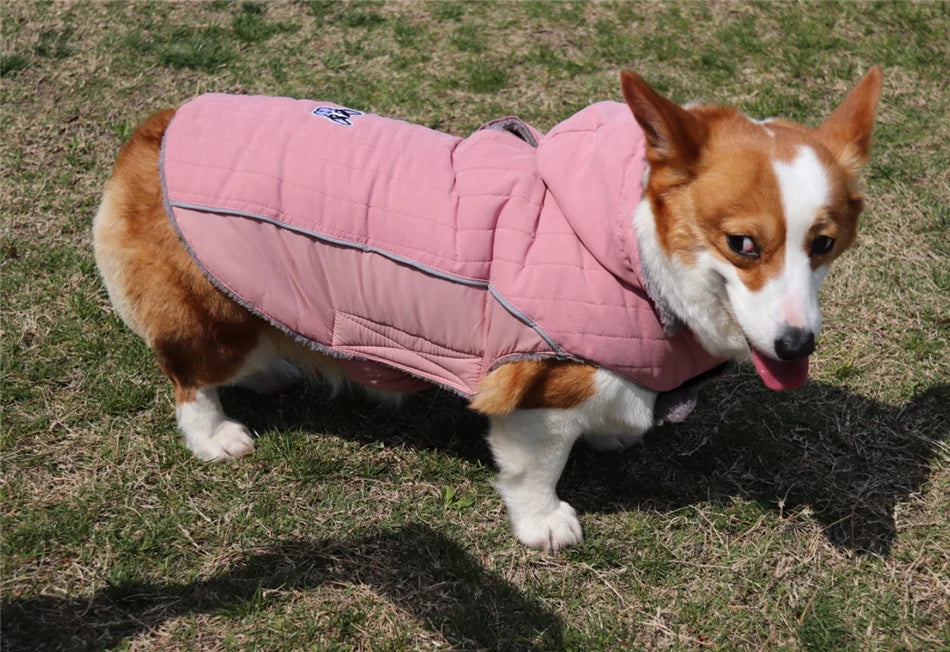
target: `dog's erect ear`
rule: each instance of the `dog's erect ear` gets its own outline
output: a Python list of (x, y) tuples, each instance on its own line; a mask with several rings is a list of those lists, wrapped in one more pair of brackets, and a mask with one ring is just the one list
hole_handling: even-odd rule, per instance
[(693, 168), (699, 157), (701, 148), (707, 137), (707, 130), (704, 124), (687, 111), (658, 93), (637, 74), (624, 70), (621, 74), (621, 86), (624, 97), (645, 134), (647, 142), (647, 157), (652, 166), (667, 165), (681, 175), (683, 181), (691, 177)]
[(868, 160), (875, 113), (881, 90), (883, 75), (881, 66), (873, 66), (859, 83), (830, 115), (818, 129), (818, 133), (849, 175), (855, 176)]

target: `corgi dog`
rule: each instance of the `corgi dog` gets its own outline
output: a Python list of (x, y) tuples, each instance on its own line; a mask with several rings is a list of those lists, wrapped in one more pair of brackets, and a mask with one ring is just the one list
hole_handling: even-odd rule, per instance
[(732, 107), (704, 105), (677, 106), (631, 71), (620, 74), (624, 103), (595, 103), (544, 135), (515, 119), (495, 121), (466, 140), (343, 107), (296, 100), (211, 95), (150, 117), (122, 148), (93, 223), (95, 258), (113, 306), (123, 321), (149, 345), (173, 386), (177, 422), (189, 449), (202, 460), (238, 459), (255, 448), (249, 428), (224, 414), (217, 389), (234, 384), (268, 393), (315, 372), (336, 387), (351, 382), (395, 399), (433, 384), (457, 391), (490, 420), (489, 444), (500, 471), (496, 483), (519, 541), (551, 552), (584, 541), (576, 511), (556, 495), (555, 486), (578, 437), (599, 448), (626, 447), (658, 422), (683, 418), (698, 384), (729, 360), (749, 360), (769, 389), (790, 389), (804, 383), (822, 323), (817, 294), (832, 262), (853, 243), (863, 202), (856, 178), (867, 161), (883, 72), (874, 66), (817, 129), (779, 119), (753, 120)]

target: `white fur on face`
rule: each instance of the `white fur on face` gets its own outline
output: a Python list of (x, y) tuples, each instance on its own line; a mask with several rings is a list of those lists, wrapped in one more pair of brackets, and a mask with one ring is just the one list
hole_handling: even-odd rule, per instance
[[(721, 275), (710, 273), (716, 262), (716, 258), (708, 253), (701, 254), (695, 264), (687, 265), (674, 255), (668, 258), (659, 243), (654, 215), (649, 201), (645, 199), (639, 204), (634, 221), (644, 274), (651, 279), (653, 289), (678, 317), (689, 327), (705, 350), (713, 355), (728, 358), (740, 358), (747, 354), (746, 340), (730, 315), (723, 306), (725, 300)], [(730, 270), (734, 270), (731, 265), (726, 265)]]
[[(634, 221), (644, 270), (665, 302), (688, 326), (708, 353), (725, 357), (742, 358), (748, 355), (747, 341), (760, 351), (777, 358), (774, 348), (776, 338), (785, 325), (811, 330), (817, 336), (822, 321), (818, 303), (818, 290), (828, 270), (826, 265), (812, 271), (805, 241), (811, 226), (829, 200), (831, 187), (825, 169), (812, 148), (801, 146), (791, 162), (773, 161), (773, 169), (779, 187), (786, 228), (784, 265), (779, 275), (754, 293), (743, 283), (735, 266), (707, 251), (698, 255), (694, 264), (686, 265), (674, 254), (668, 258), (658, 243), (654, 216), (648, 200), (640, 203)], [(732, 314), (723, 306), (727, 301)]]
[(821, 324), (821, 316), (818, 300), (818, 291), (827, 271), (827, 265), (812, 270), (808, 250), (811, 244), (806, 242), (810, 228), (829, 201), (830, 187), (826, 171), (812, 148), (801, 146), (791, 162), (773, 161), (773, 168), (779, 188), (786, 229), (784, 252), (784, 266), (781, 273), (755, 292), (750, 291), (739, 279), (734, 267), (720, 262), (716, 268), (728, 279), (727, 292), (736, 317), (750, 343), (762, 353), (775, 357), (774, 342), (785, 325), (812, 332), (817, 337)]

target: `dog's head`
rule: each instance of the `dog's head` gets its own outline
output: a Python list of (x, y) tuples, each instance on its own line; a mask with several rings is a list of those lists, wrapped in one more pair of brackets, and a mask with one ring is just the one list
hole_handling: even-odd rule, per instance
[(757, 371), (771, 389), (793, 388), (804, 382), (821, 323), (817, 292), (832, 262), (853, 242), (863, 202), (855, 178), (868, 159), (874, 116), (882, 81), (881, 69), (874, 66), (817, 130), (779, 119), (756, 121), (731, 108), (715, 106), (680, 107), (657, 93), (634, 73), (622, 73), (622, 91), (646, 137), (649, 168), (644, 200), (635, 220), (644, 268), (664, 300), (712, 353), (737, 357), (750, 350)]

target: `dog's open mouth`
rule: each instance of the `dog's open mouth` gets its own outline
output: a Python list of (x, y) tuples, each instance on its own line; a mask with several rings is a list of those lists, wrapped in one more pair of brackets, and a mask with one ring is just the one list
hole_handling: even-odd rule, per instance
[(784, 361), (775, 360), (761, 353), (755, 348), (750, 346), (755, 369), (767, 387), (773, 390), (784, 390), (797, 388), (804, 384), (808, 374), (809, 358), (807, 357), (796, 360)]

